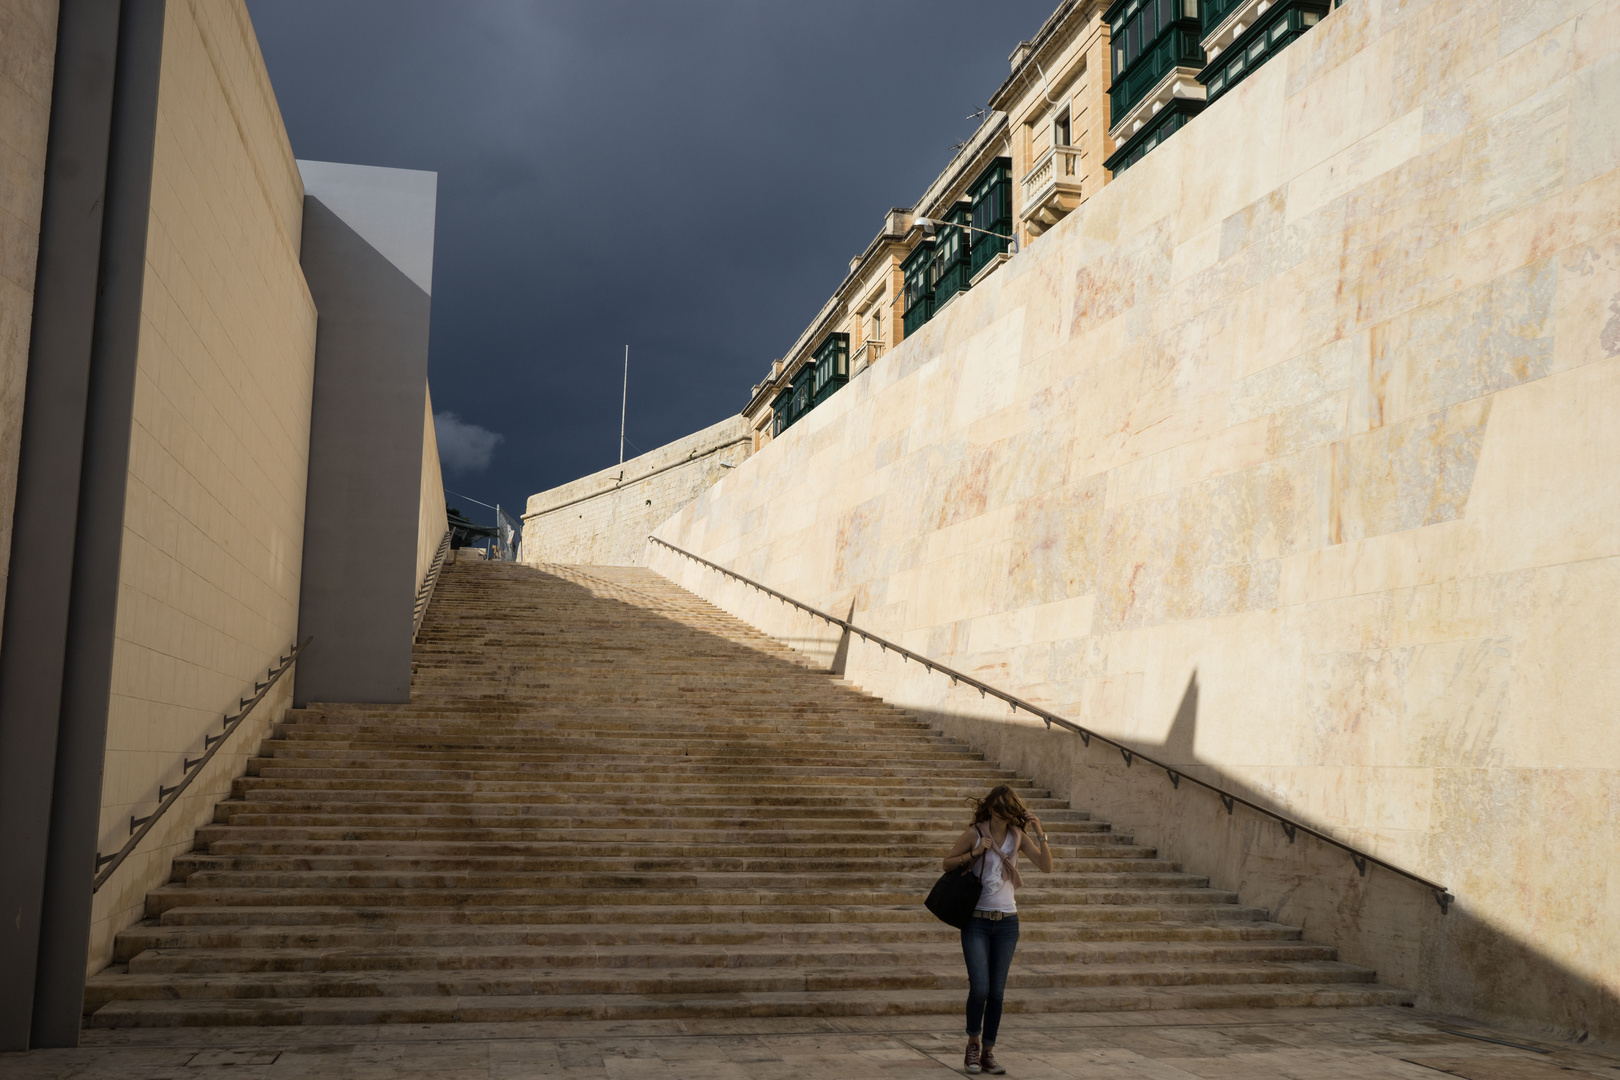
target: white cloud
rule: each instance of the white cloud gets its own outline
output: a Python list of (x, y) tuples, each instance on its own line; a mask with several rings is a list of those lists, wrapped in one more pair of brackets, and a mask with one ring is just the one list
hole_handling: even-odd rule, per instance
[(452, 471), (480, 471), (488, 468), (495, 446), (505, 439), (503, 435), (488, 430), (480, 426), (462, 421), (454, 412), (434, 413), (434, 424), (440, 459), (443, 466)]

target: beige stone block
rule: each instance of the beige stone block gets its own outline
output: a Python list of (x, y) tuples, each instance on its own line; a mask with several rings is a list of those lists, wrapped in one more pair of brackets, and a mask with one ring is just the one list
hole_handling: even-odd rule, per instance
[(1550, 369), (1560, 371), (1620, 355), (1620, 231), (1590, 243), (1567, 249), (1559, 256), (1555, 332)]
[(1592, 5), (1593, 0), (1500, 0), (1500, 32), (1499, 48), (1504, 54), (1536, 41), (1544, 35), (1556, 33)]
[(1347, 542), (1282, 558), (1277, 602), (1281, 605), (1307, 603), (1330, 598), (1408, 588), (1437, 582), (1452, 574), (1459, 547), (1467, 537), (1462, 522), (1455, 521)]
[(1422, 109), (1413, 109), (1395, 121), (1355, 142), (1289, 182), (1288, 191), (1288, 222), (1294, 223), (1320, 208), (1344, 196), (1373, 179), (1395, 169), (1422, 151)]
[(1569, 80), (1570, 103), (1567, 181), (1574, 185), (1620, 168), (1620, 133), (1616, 132), (1613, 120), (1616, 110), (1620, 108), (1620, 53), (1611, 52), (1576, 72)]
[(1582, 11), (1574, 22), (1573, 35), (1575, 55), (1571, 65), (1578, 70), (1620, 50), (1620, 0), (1600, 0)]
[(1223, 229), (1219, 226), (1211, 225), (1175, 247), (1172, 258), (1171, 282), (1178, 283), (1213, 266), (1221, 256)]
[[(1609, 358), (1496, 395), (1490, 437), (1483, 448), (1469, 501), (1467, 574), (1500, 573), (1514, 567), (1537, 567), (1620, 554), (1620, 498), (1610, 480), (1620, 466), (1620, 442), (1612, 437), (1620, 418), (1620, 359)], [(1545, 482), (1553, 474), (1561, 477), (1557, 485)]]

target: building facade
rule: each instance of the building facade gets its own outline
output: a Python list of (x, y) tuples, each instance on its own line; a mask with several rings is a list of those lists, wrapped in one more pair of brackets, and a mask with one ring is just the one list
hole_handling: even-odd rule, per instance
[(809, 326), (752, 392), (744, 410), (758, 450), (999, 266), (1197, 116), (1205, 107), (1265, 64), (1344, 2), (1332, 0), (1065, 0), (1030, 41), (1020, 42), (1010, 56), (1011, 74), (990, 98), (982, 124), (913, 207), (891, 208), (880, 231)]
[(1010, 55), (1010, 75), (989, 100), (982, 123), (913, 206), (890, 209), (876, 238), (850, 263), (849, 272), (817, 316), (752, 392), (744, 411), (758, 449), (783, 432), (986, 277), (1107, 182), (1107, 27), (1099, 0), (1065, 0), (1030, 41), (1020, 42)]

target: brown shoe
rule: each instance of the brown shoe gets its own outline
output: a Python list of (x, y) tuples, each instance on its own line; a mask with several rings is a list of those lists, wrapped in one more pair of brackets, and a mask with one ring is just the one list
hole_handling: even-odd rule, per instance
[(1004, 1074), (1006, 1070), (995, 1059), (992, 1047), (987, 1045), (982, 1047), (979, 1059), (983, 1073), (998, 1075)]
[(964, 1060), (964, 1072), (977, 1075), (981, 1070), (981, 1047), (979, 1043), (969, 1042), (966, 1048)]

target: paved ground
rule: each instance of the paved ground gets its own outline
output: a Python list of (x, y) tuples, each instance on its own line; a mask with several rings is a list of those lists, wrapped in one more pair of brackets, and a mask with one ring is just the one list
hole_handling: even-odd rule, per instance
[[(399, 1026), (352, 1028), (137, 1030), (89, 1031), (81, 1049), (0, 1055), (0, 1078), (7, 1080), (291, 1080), (295, 1078), (467, 1080), (706, 1078), (725, 1080), (849, 1080), (960, 1075), (961, 1047), (954, 1018), (897, 1017), (818, 1021), (780, 1019)], [(1620, 1080), (1620, 1049), (1576, 1046), (1398, 1008), (1010, 1016), (1004, 1023), (998, 1052), (1011, 1077), (1046, 1080), (1435, 1080), (1447, 1075), (1475, 1080)]]

